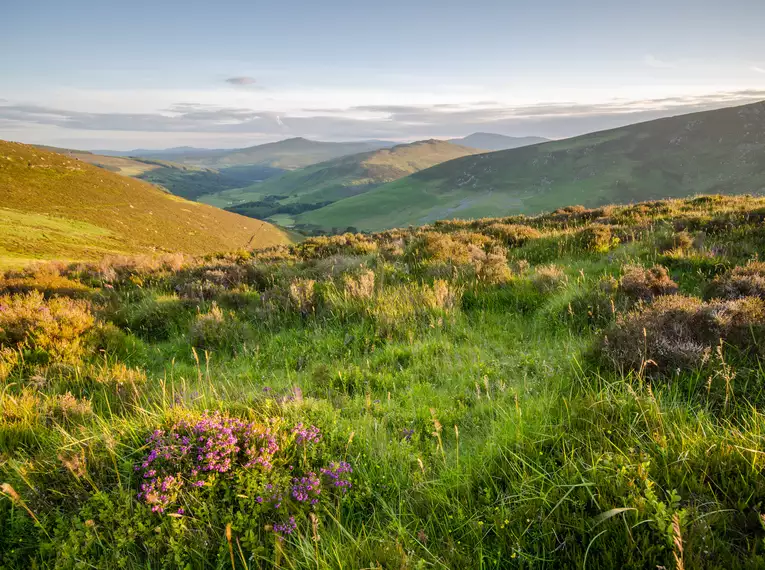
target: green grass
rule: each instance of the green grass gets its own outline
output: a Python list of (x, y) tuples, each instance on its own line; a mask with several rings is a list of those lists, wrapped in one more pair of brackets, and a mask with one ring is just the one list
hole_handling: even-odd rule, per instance
[(148, 184), (93, 166), (75, 158), (20, 144), (0, 142), (0, 232), (0, 248), (4, 257), (17, 259), (40, 258), (98, 259), (105, 253), (150, 253), (158, 251), (182, 252), (194, 254), (234, 249), (259, 244), (264, 247), (287, 242), (287, 238), (281, 231), (268, 224), (222, 211), (170, 195)]
[[(487, 240), (497, 220), (446, 223), (410, 231), (314, 239), (275, 251), (197, 259), (180, 268), (154, 264), (60, 269), (58, 279), (82, 282), (99, 325), (80, 337), (86, 344), (77, 353), (65, 313), (49, 335), (35, 334), (18, 346), (1, 336), (0, 381), (0, 473), (0, 566), (7, 568), (562, 568), (682, 568), (753, 569), (765, 566), (765, 481), (762, 476), (765, 429), (761, 327), (752, 331), (759, 348), (748, 355), (727, 344), (705, 364), (659, 376), (640, 370), (619, 370), (593, 353), (617, 322), (611, 311), (597, 316), (586, 303), (605, 293), (603, 277), (621, 277), (624, 264), (665, 264), (685, 295), (705, 296), (712, 277), (755, 257), (765, 243), (761, 223), (765, 200), (715, 197), (501, 220), (503, 224), (528, 224), (540, 235), (503, 251)], [(155, 513), (136, 496), (142, 477), (134, 468), (150, 451), (145, 438), (187, 416), (197, 417), (208, 409), (260, 423), (270, 418), (319, 427), (322, 440), (275, 464), (269, 476), (255, 466), (216, 476), (200, 489), (188, 489), (166, 514)], [(352, 489), (343, 496), (324, 486), (322, 500), (312, 508), (286, 497), (279, 509), (257, 500), (270, 476), (290, 477), (336, 460), (350, 462)], [(1, 293), (3, 287), (52, 283), (50, 270), (0, 279), (0, 306), (14, 302)], [(481, 273), (481, 252), (503, 252), (498, 265), (513, 267), (513, 275), (491, 280)], [(680, 225), (705, 236), (681, 251), (669, 251), (661, 244)], [(587, 246), (579, 234), (594, 220), (623, 238)], [(296, 517), (297, 531), (279, 539), (270, 525), (284, 521), (290, 512)], [(618, 317), (630, 310), (618, 287), (609, 299)], [(539, 277), (551, 262), (559, 267), (551, 287), (541, 287)], [(52, 339), (68, 359), (53, 361), (44, 345)], [(454, 295), (455, 303), (433, 293), (441, 285)], [(310, 298), (300, 297), (308, 280), (315, 280)], [(205, 323), (206, 353), (199, 343), (201, 321)], [(23, 323), (34, 323), (37, 311), (24, 315)], [(374, 273), (372, 289), (361, 284)]]
[(411, 224), (416, 225), (447, 217), (463, 218), (517, 214), (534, 214), (572, 204), (595, 207), (607, 204), (689, 196), (697, 193), (760, 194), (765, 188), (765, 172), (763, 122), (765, 102), (745, 106), (662, 119), (559, 141), (452, 160), (376, 188), (362, 195), (348, 198), (298, 216), (297, 223), (328, 230), (353, 226), (366, 232)]

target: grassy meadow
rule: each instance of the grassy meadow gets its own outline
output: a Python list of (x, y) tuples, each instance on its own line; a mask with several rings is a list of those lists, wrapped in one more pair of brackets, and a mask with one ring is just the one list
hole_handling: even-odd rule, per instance
[(765, 326), (765, 198), (708, 196), (593, 209), (570, 207), (536, 217), (444, 221), (420, 228), (316, 238), (264, 250), (198, 257), (110, 257), (94, 263), (53, 263), (3, 273), (0, 291), (0, 568), (390, 568), (753, 569), (765, 567), (765, 425), (762, 357)]

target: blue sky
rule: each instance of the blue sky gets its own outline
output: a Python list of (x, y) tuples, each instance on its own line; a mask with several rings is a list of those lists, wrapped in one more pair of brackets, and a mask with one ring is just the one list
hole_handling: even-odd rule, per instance
[(378, 3), (341, 0), (225, 1), (203, 3), (171, 0), (112, 2), (30, 0), (4, 6), (0, 23), (0, 138), (84, 148), (155, 148), (179, 145), (218, 147), (246, 146), (293, 136), (332, 140), (379, 138), (400, 140), (460, 136), (479, 130), (515, 135), (538, 135), (558, 138), (666, 115), (765, 99), (765, 3), (761, 0), (675, 0), (631, 2), (584, 0), (512, 1), (394, 0)]

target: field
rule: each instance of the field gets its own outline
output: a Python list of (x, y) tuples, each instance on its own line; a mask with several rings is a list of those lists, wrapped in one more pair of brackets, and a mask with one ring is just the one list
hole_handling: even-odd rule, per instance
[(0, 281), (0, 564), (2, 568), (658, 568), (756, 569), (765, 566), (765, 426), (762, 358), (765, 354), (765, 264), (757, 260), (765, 245), (765, 199), (708, 196), (595, 209), (572, 207), (541, 216), (442, 222), (421, 228), (308, 239), (300, 244), (201, 258), (120, 258), (89, 264), (50, 264), (5, 274)]
[(476, 217), (515, 214), (536, 214), (574, 203), (591, 207), (664, 198), (681, 198), (699, 193), (758, 194), (765, 192), (765, 102), (749, 105), (678, 116), (531, 146), (455, 159), (375, 188), (368, 192), (298, 215), (296, 223), (329, 231), (351, 225), (362, 231), (375, 231), (405, 225), (421, 225), (438, 219), (454, 217), (466, 219)]
[(154, 254), (160, 252), (200, 254), (257, 246), (265, 247), (289, 242), (284, 232), (266, 223), (226, 212), (171, 195), (147, 183), (111, 172), (66, 155), (51, 152), (31, 146), (0, 141), (0, 255), (3, 265), (21, 265), (32, 259), (95, 260), (109, 254)]

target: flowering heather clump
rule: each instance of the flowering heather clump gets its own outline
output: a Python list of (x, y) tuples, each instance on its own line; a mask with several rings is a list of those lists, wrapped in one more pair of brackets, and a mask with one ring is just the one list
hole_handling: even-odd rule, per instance
[[(214, 488), (218, 480), (225, 478), (225, 486), (238, 485), (251, 469), (260, 474), (252, 480), (260, 486), (255, 501), (275, 514), (283, 513), (290, 517), (288, 521), (274, 524), (272, 529), (279, 534), (291, 534), (296, 527), (294, 514), (316, 506), (323, 495), (323, 484), (345, 494), (351, 485), (347, 475), (353, 471), (347, 462), (331, 462), (328, 467), (320, 469), (321, 477), (307, 465), (297, 465), (300, 455), (295, 445), (313, 445), (321, 442), (322, 434), (316, 426), (305, 426), (302, 422), (291, 428), (284, 428), (278, 420), (272, 420), (265, 425), (227, 416), (220, 413), (206, 413), (194, 420), (182, 419), (167, 430), (157, 429), (148, 438), (149, 452), (135, 469), (141, 476), (138, 498), (150, 506), (153, 512), (163, 513), (180, 500), (184, 493), (191, 493), (198, 487)], [(174, 508), (175, 514), (184, 514), (181, 509)], [(284, 521), (284, 514), (278, 520)]]
[(321, 472), (330, 482), (335, 487), (341, 489), (344, 494), (346, 492), (353, 486), (346, 476), (353, 472), (350, 464), (344, 461), (334, 462), (334, 461), (330, 463), (329, 468), (322, 468)]
[(305, 428), (302, 422), (295, 426), (292, 431), (296, 436), (296, 443), (318, 443), (321, 438), (321, 434), (318, 428), (312, 425), (307, 428)]
[(270, 426), (264, 426), (215, 413), (210, 415), (204, 414), (196, 423), (181, 419), (170, 431), (155, 430), (147, 440), (151, 450), (136, 470), (142, 472), (143, 482), (140, 486), (139, 498), (152, 505), (152, 510), (162, 513), (170, 503), (174, 502), (184, 486), (203, 487), (214, 473), (224, 474), (236, 467), (250, 468), (258, 466), (265, 470), (271, 470), (273, 455), (280, 449)]
[(321, 482), (314, 472), (309, 472), (306, 477), (297, 478), (293, 478), (292, 483), (291, 494), (294, 499), (300, 502), (310, 502), (311, 505), (318, 503), (320, 492), (321, 494)]
[(290, 516), (287, 522), (274, 524), (273, 529), (274, 532), (280, 534), (291, 534), (297, 529), (297, 525), (294, 516)]

